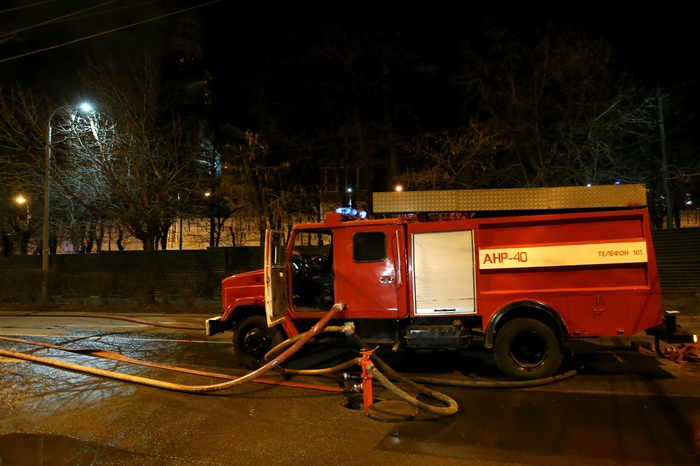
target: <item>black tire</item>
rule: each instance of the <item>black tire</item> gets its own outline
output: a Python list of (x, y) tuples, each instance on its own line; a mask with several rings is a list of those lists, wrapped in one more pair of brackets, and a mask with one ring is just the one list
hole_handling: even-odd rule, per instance
[(245, 318), (234, 327), (233, 340), (234, 351), (237, 357), (246, 365), (255, 366), (259, 366), (265, 355), (268, 352), (274, 347), (283, 342), (284, 337), (278, 326), (268, 327), (266, 318), (261, 315), (254, 315)]
[(542, 322), (529, 318), (517, 318), (505, 324), (498, 332), (496, 336), (494, 351), (494, 356), (496, 363), (501, 371), (510, 378), (518, 380), (531, 380), (549, 377), (555, 374), (562, 362), (562, 350), (559, 340), (551, 328)]

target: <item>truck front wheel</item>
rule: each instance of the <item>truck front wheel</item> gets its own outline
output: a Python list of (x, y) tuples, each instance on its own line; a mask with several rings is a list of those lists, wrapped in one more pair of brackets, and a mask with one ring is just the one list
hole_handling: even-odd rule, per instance
[(562, 350), (557, 337), (550, 327), (540, 321), (529, 318), (517, 318), (505, 324), (497, 333), (494, 350), (494, 358), (500, 370), (508, 377), (518, 380), (531, 380), (549, 377), (555, 374), (562, 361)]
[(238, 357), (243, 359), (246, 365), (259, 365), (265, 354), (283, 341), (283, 336), (278, 326), (268, 327), (266, 317), (259, 315), (254, 315), (245, 318), (234, 327), (233, 340), (234, 352)]

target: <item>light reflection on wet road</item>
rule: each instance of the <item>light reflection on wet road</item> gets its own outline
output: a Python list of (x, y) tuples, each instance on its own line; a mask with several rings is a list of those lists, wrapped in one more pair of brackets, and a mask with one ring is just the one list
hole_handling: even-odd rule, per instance
[[(194, 395), (121, 382), (11, 359), (0, 360), (0, 464), (186, 464), (197, 465), (236, 464), (314, 464), (449, 465), (453, 464), (622, 465), (698, 465), (700, 442), (700, 373), (695, 365), (682, 366), (630, 351), (601, 351), (592, 347), (579, 376), (556, 384), (527, 389), (475, 389), (435, 386), (430, 387), (453, 398), (461, 408), (455, 416), (437, 419), (422, 412), (412, 421), (394, 423), (371, 420), (360, 411), (346, 408), (348, 395), (250, 383), (229, 391)], [(208, 339), (198, 332), (161, 329), (110, 322), (89, 322), (92, 327), (74, 322), (37, 326), (0, 317), (0, 333), (66, 346), (114, 351), (133, 358), (243, 376), (245, 370), (232, 366), (229, 334)], [(185, 384), (220, 383), (213, 379), (2, 341), (0, 348)], [(467, 378), (446, 368), (452, 363), (470, 364), (464, 371), (490, 375), (488, 359), (460, 358), (431, 354), (395, 365), (410, 375), (441, 374), (453, 378)], [(348, 385), (339, 374), (322, 378), (300, 377), (294, 380), (337, 386)], [(375, 384), (375, 395), (390, 398), (391, 394)], [(200, 324), (201, 316), (177, 316)], [(313, 352), (304, 356), (309, 360), (329, 353)]]

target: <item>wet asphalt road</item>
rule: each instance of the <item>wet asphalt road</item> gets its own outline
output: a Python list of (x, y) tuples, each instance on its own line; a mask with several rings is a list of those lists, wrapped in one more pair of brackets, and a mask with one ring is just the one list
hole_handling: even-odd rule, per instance
[[(0, 465), (291, 465), (295, 464), (344, 465), (486, 465), (495, 464), (570, 465), (692, 465), (700, 463), (700, 362), (680, 364), (607, 341), (579, 345), (581, 372), (570, 379), (538, 387), (514, 389), (479, 389), (456, 386), (429, 386), (458, 403), (458, 413), (444, 418), (418, 410), (412, 419), (398, 422), (366, 416), (358, 396), (339, 391), (357, 382), (344, 380), (340, 373), (317, 376), (295, 376), (290, 380), (323, 386), (327, 391), (253, 382), (225, 390), (199, 393), (184, 393), (57, 368), (0, 355)], [(0, 313), (0, 335), (74, 348), (110, 351), (142, 360), (238, 376), (249, 371), (232, 363), (229, 334), (206, 337), (203, 331), (160, 328), (113, 320), (74, 318), (3, 317)], [(69, 352), (0, 340), (1, 349), (192, 387), (220, 384), (226, 380), (103, 359), (81, 352)], [(412, 377), (442, 377), (456, 383), (497, 375), (489, 356), (478, 353), (459, 354), (425, 354), (402, 360), (382, 353), (391, 366)], [(284, 365), (301, 368), (316, 363), (333, 364), (354, 355), (351, 351), (310, 349)], [(139, 316), (153, 321), (201, 324), (207, 316), (181, 315), (171, 316)], [(379, 401), (394, 399), (393, 393), (374, 383), (374, 396)], [(278, 383), (284, 379), (270, 372), (262, 378)], [(420, 396), (425, 403), (439, 405), (436, 401)], [(415, 395), (413, 388), (402, 386), (410, 394)]]

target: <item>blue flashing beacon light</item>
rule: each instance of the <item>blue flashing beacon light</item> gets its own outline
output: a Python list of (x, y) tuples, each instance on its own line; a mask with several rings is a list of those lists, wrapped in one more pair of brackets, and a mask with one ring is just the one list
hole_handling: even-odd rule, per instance
[(368, 216), (366, 211), (359, 211), (353, 208), (349, 207), (340, 207), (335, 209), (335, 213), (352, 216), (357, 218), (364, 219)]

